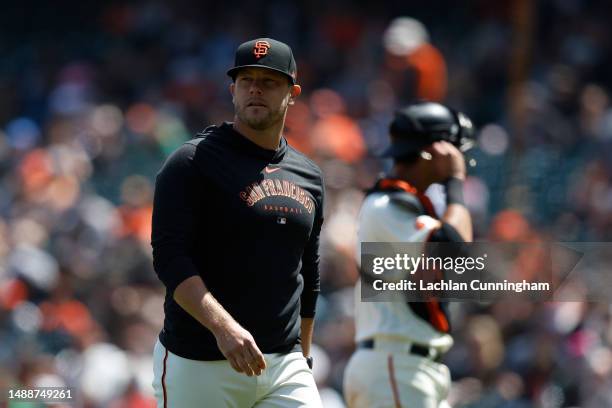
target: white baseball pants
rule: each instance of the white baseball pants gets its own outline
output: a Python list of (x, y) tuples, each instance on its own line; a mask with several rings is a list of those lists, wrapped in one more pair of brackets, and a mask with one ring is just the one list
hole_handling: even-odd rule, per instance
[(382, 350), (358, 349), (350, 359), (345, 370), (344, 379), (344, 393), (348, 408), (449, 408), (446, 398), (450, 388), (450, 373), (447, 366), (423, 357), (400, 352), (387, 352)]
[(158, 408), (282, 408), (305, 407), (322, 408), (321, 402), (312, 373), (300, 351), (286, 354), (264, 354), (267, 367), (260, 376), (249, 377), (244, 374), (236, 372), (226, 360), (212, 361), (204, 361), (185, 359), (170, 352), (157, 340), (154, 351), (154, 380), (153, 384)]

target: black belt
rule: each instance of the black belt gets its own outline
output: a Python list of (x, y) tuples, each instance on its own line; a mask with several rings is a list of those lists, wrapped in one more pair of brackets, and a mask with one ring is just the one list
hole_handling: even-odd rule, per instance
[[(419, 355), (420, 356), (425, 357), (437, 362), (441, 359), (441, 353), (434, 352), (432, 356), (428, 347), (413, 343), (408, 351), (409, 354)], [(375, 343), (374, 339), (368, 339), (357, 342), (357, 348), (374, 349), (375, 347)]]

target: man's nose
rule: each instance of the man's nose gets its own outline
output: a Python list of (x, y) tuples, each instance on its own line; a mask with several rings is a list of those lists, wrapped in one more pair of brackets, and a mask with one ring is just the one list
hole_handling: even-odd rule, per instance
[(262, 85), (260, 81), (258, 80), (253, 80), (249, 89), (249, 92), (252, 94), (258, 93), (261, 94), (262, 92)]

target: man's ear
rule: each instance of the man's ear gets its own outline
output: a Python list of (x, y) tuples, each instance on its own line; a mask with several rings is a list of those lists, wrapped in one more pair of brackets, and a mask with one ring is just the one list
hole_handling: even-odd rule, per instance
[(294, 106), (295, 100), (301, 93), (301, 87), (298, 85), (291, 85), (290, 96), (289, 104)]
[(232, 102), (234, 102), (235, 83), (232, 82), (229, 86), (229, 90), (231, 95), (232, 95)]

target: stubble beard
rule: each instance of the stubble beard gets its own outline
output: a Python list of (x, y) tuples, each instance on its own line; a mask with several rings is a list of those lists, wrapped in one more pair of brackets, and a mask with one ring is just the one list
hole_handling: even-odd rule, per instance
[(246, 111), (247, 107), (236, 105), (236, 114), (240, 121), (245, 124), (249, 127), (255, 130), (259, 130), (259, 131), (268, 129), (279, 123), (283, 119), (286, 106), (282, 107), (278, 111), (273, 111), (268, 108), (268, 113), (264, 116), (257, 116), (257, 117), (248, 115)]

